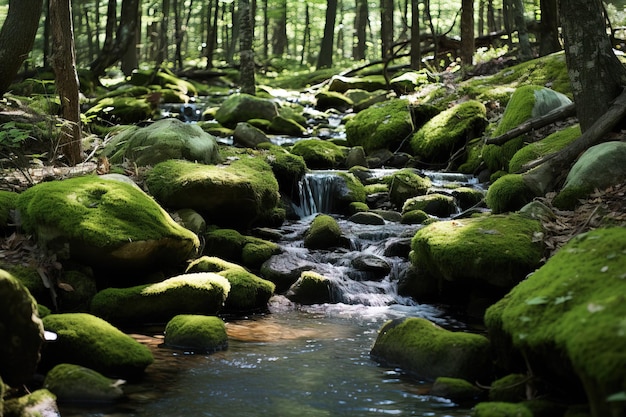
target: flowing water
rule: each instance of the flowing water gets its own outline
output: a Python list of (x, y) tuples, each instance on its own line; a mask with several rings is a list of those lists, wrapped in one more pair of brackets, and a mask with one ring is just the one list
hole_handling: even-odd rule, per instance
[[(381, 326), (389, 319), (407, 317), (423, 317), (450, 329), (463, 329), (464, 325), (450, 317), (439, 307), (417, 303), (396, 293), (397, 276), (410, 265), (405, 257), (385, 256), (386, 247), (395, 239), (406, 239), (414, 234), (419, 226), (388, 222), (383, 226), (369, 226), (352, 223), (335, 215), (344, 234), (351, 241), (350, 248), (332, 252), (306, 250), (302, 244), (302, 236), (317, 212), (332, 213), (332, 201), (328, 197), (333, 186), (332, 172), (309, 174), (302, 187), (301, 220), (288, 222), (281, 228), (283, 239), (279, 242), (284, 251), (293, 253), (316, 265), (316, 271), (331, 279), (335, 303), (307, 306), (293, 304), (283, 296), (276, 296), (271, 300), (269, 313), (236, 320), (227, 320), (229, 343), (227, 350), (209, 355), (192, 354), (160, 348), (162, 329), (155, 329), (152, 336), (135, 336), (154, 349), (156, 360), (147, 370), (145, 379), (126, 386), (127, 399), (117, 404), (85, 407), (62, 406), (62, 416), (101, 417), (195, 416), (236, 417), (277, 416), (281, 417), (330, 416), (375, 416), (379, 415), (453, 417), (470, 416), (469, 408), (429, 394), (429, 383), (403, 374), (401, 370), (381, 366), (370, 358), (369, 353)], [(352, 266), (353, 259), (364, 254), (380, 257), (390, 265), (390, 272), (382, 278), (368, 280)], [(434, 186), (447, 181), (468, 182), (466, 177), (439, 177), (432, 173)]]

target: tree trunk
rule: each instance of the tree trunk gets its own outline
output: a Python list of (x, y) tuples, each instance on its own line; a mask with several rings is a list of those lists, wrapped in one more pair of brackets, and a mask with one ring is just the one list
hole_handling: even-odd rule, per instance
[(583, 132), (590, 128), (596, 120), (607, 111), (611, 103), (621, 92), (623, 87), (626, 83), (626, 71), (613, 52), (609, 37), (606, 32), (601, 0), (560, 0), (560, 13), (568, 72), (577, 109), (577, 115)]
[(557, 0), (541, 0), (540, 6), (541, 12), (540, 39), (539, 55), (544, 56), (557, 51), (561, 50), (561, 45), (559, 41), (558, 13)]
[[(217, 0), (213, 0), (209, 2), (208, 10), (209, 14), (207, 18), (207, 22), (206, 55), (206, 69), (213, 69), (213, 62), (215, 47), (217, 40), (217, 36), (218, 30), (217, 25), (219, 14), (219, 5)], [(211, 17), (211, 10), (213, 10), (213, 14)]]
[(8, 13), (0, 32), (0, 96), (5, 94), (22, 64), (30, 52), (32, 48), (40, 20), (43, 2), (42, 0), (10, 0)]
[(474, 0), (462, 0), (461, 25), (461, 41), (460, 56), (462, 64), (470, 66), (473, 64), (473, 58), (475, 47), (474, 24)]
[(135, 34), (129, 46), (124, 54), (121, 58), (121, 69), (125, 76), (130, 76), (134, 70), (139, 67), (139, 51), (137, 45), (141, 44), (141, 14), (138, 14), (137, 19)]
[(356, 0), (356, 10), (354, 26), (356, 41), (353, 48), (353, 57), (355, 61), (364, 60), (366, 56), (367, 34), (367, 29), (369, 17), (368, 2), (367, 0)]
[(332, 65), (333, 52), (334, 35), (335, 23), (337, 8), (337, 0), (327, 0), (326, 17), (323, 38), (321, 44), (320, 53), (318, 57), (317, 68), (330, 68)]
[(61, 128), (59, 143), (62, 152), (72, 167), (82, 161), (81, 129), (79, 101), (79, 83), (76, 69), (75, 60), (71, 0), (49, 0), (49, 8), (50, 24), (52, 36), (53, 51), (50, 61), (55, 74), (55, 83), (60, 99), (62, 116), (66, 121)]
[(157, 66), (164, 62), (168, 61), (168, 32), (169, 26), (170, 4), (170, 0), (162, 0), (162, 18), (161, 22), (157, 23), (157, 27), (161, 26), (160, 27), (158, 38), (158, 44), (157, 48), (156, 62)]
[[(263, 0), (263, 57), (266, 61), (269, 57), (269, 25), (268, 4), (268, 0)], [(307, 11), (308, 9), (308, 3), (307, 5)]]
[(530, 45), (528, 32), (524, 13), (524, 5), (522, 0), (511, 0), (511, 10), (517, 31), (518, 35), (518, 46), (519, 50), (518, 57), (521, 62), (530, 60), (532, 57), (532, 51)]
[(382, 56), (383, 60), (391, 56), (392, 52), (394, 33), (393, 20), (394, 4), (393, 0), (380, 0), (381, 26), (381, 40)]
[[(91, 63), (90, 68), (94, 75), (98, 77), (104, 74), (107, 68), (120, 60), (131, 45), (135, 37), (135, 33), (137, 24), (140, 0), (123, 0), (122, 3), (120, 22), (116, 32), (115, 41), (109, 52), (105, 46), (96, 59)], [(107, 25), (110, 23), (107, 20)], [(111, 15), (107, 17), (110, 19)]]
[(301, 55), (300, 64), (303, 65), (305, 61), (305, 57), (308, 58), (307, 51), (310, 49), (309, 46), (311, 39), (310, 16), (309, 7), (308, 3), (305, 3), (305, 17), (303, 34)]
[(239, 9), (241, 29), (240, 52), (240, 70), (241, 92), (246, 94), (255, 95), (255, 67), (253, 47), (253, 28), (249, 0), (239, 0)]
[(287, 38), (287, 0), (281, 0), (278, 8), (279, 17), (275, 20), (273, 29), (272, 44), (272, 52), (274, 56), (281, 57), (286, 53)]
[(411, 22), (411, 43), (410, 58), (411, 68), (415, 70), (421, 70), (421, 44), (420, 23), (419, 4), (419, 0), (411, 0), (412, 15)]

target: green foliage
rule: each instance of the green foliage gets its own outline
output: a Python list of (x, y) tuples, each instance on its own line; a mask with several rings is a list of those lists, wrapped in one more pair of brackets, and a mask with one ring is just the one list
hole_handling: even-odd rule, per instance
[(20, 148), (27, 139), (32, 138), (29, 133), (31, 132), (17, 126), (16, 122), (10, 121), (12, 122), (6, 122), (0, 125), (0, 152), (5, 152), (10, 150), (14, 150)]

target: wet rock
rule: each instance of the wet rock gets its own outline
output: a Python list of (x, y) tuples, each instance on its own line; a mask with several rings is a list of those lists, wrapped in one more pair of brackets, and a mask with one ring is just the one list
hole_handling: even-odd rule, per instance
[(376, 280), (382, 280), (391, 270), (391, 265), (384, 259), (376, 255), (364, 254), (358, 256), (351, 261), (351, 265), (358, 270), (366, 273), (369, 278)]
[(176, 211), (177, 218), (182, 226), (199, 236), (204, 234), (206, 230), (207, 225), (205, 219), (198, 213), (194, 210), (190, 209), (181, 209)]
[(305, 258), (301, 255), (297, 253), (286, 252), (281, 254), (273, 256), (261, 265), (260, 273), (262, 277), (272, 282), (276, 285), (276, 292), (281, 293), (287, 291), (291, 285), (295, 283), (303, 271), (314, 270), (316, 265), (315, 263)]
[(304, 247), (311, 249), (328, 249), (342, 246), (344, 242), (342, 238), (342, 232), (336, 220), (329, 215), (317, 215), (306, 232), (304, 238)]
[(438, 377), (435, 381), (431, 389), (430, 394), (431, 395), (447, 398), (457, 403), (475, 400), (482, 396), (483, 392), (480, 388), (467, 381), (462, 379), (443, 377)]
[(315, 95), (316, 100), (316, 104), (315, 108), (321, 111), (325, 111), (332, 108), (337, 110), (341, 112), (344, 112), (352, 108), (353, 104), (354, 104), (352, 100), (341, 93), (334, 91), (326, 91), (322, 90)]
[(404, 205), (406, 200), (410, 198), (426, 194), (432, 183), (428, 178), (420, 176), (417, 171), (410, 169), (404, 169), (394, 173), (385, 180), (390, 184), (389, 193), (389, 200), (394, 206), (400, 208)]
[(343, 162), (345, 158), (342, 148), (329, 141), (324, 141), (317, 139), (305, 139), (299, 141), (291, 148), (291, 152), (302, 157), (306, 163), (307, 167), (314, 169), (330, 169), (338, 167)]
[(236, 126), (233, 135), (233, 139), (234, 143), (240, 145), (244, 147), (255, 148), (260, 144), (265, 142), (269, 142), (269, 139), (262, 130), (259, 129), (246, 122), (239, 122)]
[(345, 164), (347, 168), (351, 168), (357, 166), (362, 167), (366, 167), (368, 163), (366, 157), (365, 152), (362, 147), (358, 146), (350, 148), (347, 155)]
[(491, 363), (489, 340), (483, 336), (464, 332), (454, 332), (446, 330), (425, 319), (419, 318), (407, 318), (389, 321), (382, 327), (371, 351), (372, 357), (388, 366), (398, 366), (405, 371), (418, 377), (433, 380), (439, 377), (448, 377), (464, 379), (470, 381), (481, 380), (490, 373)]
[(118, 400), (124, 395), (121, 386), (125, 381), (112, 379), (106, 377), (98, 372), (78, 365), (70, 364), (59, 364), (49, 371), (46, 375), (44, 382), (44, 388), (53, 393), (60, 402), (95, 402), (100, 403)]
[(47, 345), (42, 358), (42, 367), (48, 370), (61, 363), (71, 363), (92, 369), (110, 377), (132, 378), (141, 375), (146, 367), (153, 362), (153, 357), (149, 349), (107, 322), (90, 314), (80, 313), (54, 314), (46, 316), (43, 320), (44, 328), (57, 334), (57, 339)]
[(409, 253), (411, 249), (411, 238), (394, 238), (388, 239), (385, 243), (384, 255), (388, 257), (395, 257), (408, 258)]
[(205, 273), (199, 272), (179, 275), (154, 284), (148, 284), (125, 288), (107, 288), (97, 293), (91, 303), (91, 313), (115, 324), (140, 324), (165, 322), (178, 314), (186, 313), (212, 315), (221, 310), (230, 290), (230, 285), (226, 278), (214, 273)]
[(149, 196), (134, 186), (122, 182), (104, 179), (94, 176), (86, 176), (57, 181), (40, 183), (20, 194), (18, 204), (24, 230), (37, 236), (39, 245), (57, 253), (58, 258), (69, 258), (90, 265), (114, 269), (155, 268), (179, 264), (193, 255), (200, 245), (196, 235), (178, 224)]
[(40, 351), (43, 341), (43, 326), (37, 314), (37, 305), (28, 290), (17, 279), (7, 272), (0, 269), (0, 325), (0, 378), (9, 385), (18, 386), (32, 379), (40, 357)]
[(279, 115), (272, 119), (268, 130), (272, 133), (280, 135), (285, 135), (293, 137), (302, 137), (307, 135), (307, 129), (297, 121), (292, 118), (286, 117)]
[(280, 252), (280, 248), (276, 243), (268, 241), (255, 237), (244, 235), (233, 229), (216, 229), (207, 233), (205, 237), (206, 242), (204, 250), (205, 255), (216, 256), (232, 262), (239, 263), (253, 270), (258, 270), (262, 263), (274, 255)]
[(214, 316), (184, 314), (173, 317), (166, 325), (164, 343), (168, 347), (188, 351), (203, 353), (211, 353), (226, 349), (228, 345), (228, 339), (226, 331), (226, 327), (222, 319)]
[(5, 401), (4, 406), (4, 415), (7, 416), (34, 417), (61, 417), (57, 404), (55, 395), (46, 389), (40, 389), (18, 398), (15, 398)]
[(385, 221), (382, 216), (372, 212), (359, 212), (351, 216), (348, 220), (354, 223), (360, 224), (371, 225), (384, 225)]
[(400, 223), (402, 218), (402, 216), (399, 212), (392, 210), (374, 209), (376, 210), (371, 210), (371, 212), (375, 213), (382, 217), (384, 220), (392, 222)]
[(230, 290), (223, 309), (224, 313), (243, 313), (264, 312), (267, 310), (269, 299), (274, 293), (276, 287), (274, 283), (268, 280), (259, 277), (252, 273), (242, 269), (232, 268), (217, 273), (226, 278), (230, 284)]
[(332, 302), (332, 289), (330, 280), (326, 277), (313, 271), (303, 271), (299, 279), (289, 288), (286, 294), (286, 297), (293, 302), (306, 305), (327, 303)]
[(466, 210), (474, 206), (480, 202), (484, 197), (484, 193), (480, 190), (474, 188), (466, 187), (461, 187), (451, 190), (451, 194), (455, 199), (456, 203), (460, 210)]
[(401, 223), (404, 224), (422, 224), (428, 221), (430, 217), (426, 212), (422, 210), (417, 209), (415, 210), (410, 210), (402, 214)]
[(533, 417), (533, 413), (522, 403), (492, 402), (483, 402), (478, 404), (473, 408), (472, 417), (510, 416), (521, 417)]
[(439, 217), (448, 217), (457, 211), (457, 208), (453, 197), (451, 196), (439, 193), (433, 193), (431, 194), (421, 195), (407, 199), (402, 206), (402, 214), (417, 210), (421, 210), (428, 214)]
[(248, 94), (233, 94), (225, 100), (215, 114), (215, 119), (224, 126), (234, 128), (238, 122), (246, 122), (251, 119), (265, 119), (271, 121), (278, 113), (277, 106), (273, 101), (256, 97)]

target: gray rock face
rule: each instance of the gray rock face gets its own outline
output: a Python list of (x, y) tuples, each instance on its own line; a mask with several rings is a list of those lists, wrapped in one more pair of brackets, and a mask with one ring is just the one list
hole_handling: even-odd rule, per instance
[(314, 270), (316, 265), (312, 262), (295, 253), (286, 252), (281, 254), (275, 255), (265, 262), (261, 267), (260, 273), (263, 278), (273, 282), (276, 286), (276, 292), (279, 293), (287, 291), (291, 285), (297, 281), (303, 271)]
[(245, 122), (238, 122), (233, 133), (233, 139), (234, 143), (246, 147), (252, 148), (256, 148), (260, 144), (266, 142), (270, 142), (268, 138), (263, 131)]
[(381, 216), (375, 213), (369, 212), (360, 212), (351, 216), (348, 220), (355, 223), (359, 224), (372, 225), (384, 225), (385, 221)]
[(384, 259), (375, 255), (363, 254), (353, 259), (351, 263), (354, 268), (362, 272), (366, 273), (366, 278), (377, 280), (383, 279), (391, 270), (391, 265)]

